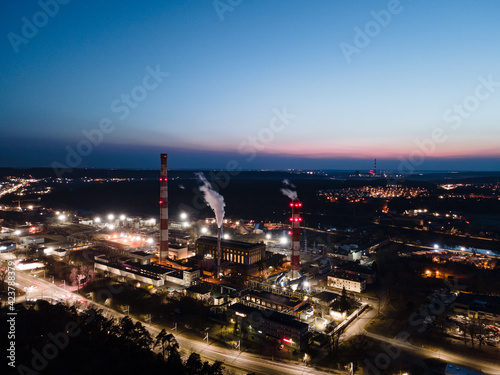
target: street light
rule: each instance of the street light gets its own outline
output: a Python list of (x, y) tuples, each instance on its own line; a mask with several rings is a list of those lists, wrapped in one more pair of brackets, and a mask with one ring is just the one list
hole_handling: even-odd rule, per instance
[(113, 214), (109, 214), (107, 217), (108, 220), (110, 221), (114, 220), (115, 216)]
[(188, 216), (187, 213), (183, 212), (181, 212), (180, 215), (180, 219), (183, 220), (187, 220)]
[(202, 234), (204, 234), (208, 233), (208, 228), (206, 227), (202, 227), (200, 231), (201, 231)]
[(96, 223), (100, 223), (101, 222), (101, 218), (100, 217), (96, 217), (95, 220)]
[(58, 217), (59, 220), (61, 221), (65, 221), (66, 219), (66, 215), (62, 214), (61, 213)]
[(120, 214), (120, 220), (123, 221), (127, 218), (126, 217), (123, 213), (121, 216)]

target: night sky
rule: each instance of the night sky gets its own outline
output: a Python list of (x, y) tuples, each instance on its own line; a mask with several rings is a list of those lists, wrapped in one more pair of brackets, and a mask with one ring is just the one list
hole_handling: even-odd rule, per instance
[(500, 21), (500, 2), (494, 0), (392, 1), (195, 0), (167, 1), (29, 1), (2, 1), (0, 57), (0, 167), (46, 167), (159, 168), (159, 152), (169, 153), (169, 168), (227, 168), (228, 162), (235, 161), (244, 169), (326, 168), (333, 169), (371, 169), (376, 157), (380, 169), (454, 170), (500, 170)]

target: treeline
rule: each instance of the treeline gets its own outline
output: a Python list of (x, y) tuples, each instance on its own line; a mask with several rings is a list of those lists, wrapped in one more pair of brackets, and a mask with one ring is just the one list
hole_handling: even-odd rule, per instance
[[(46, 301), (40, 300), (26, 309), (23, 305), (16, 305), (17, 315), (15, 319), (15, 337), (11, 338), (15, 345), (15, 367), (6, 367), (16, 374), (49, 374), (53, 375), (106, 374), (135, 374), (221, 375), (225, 373), (221, 362), (210, 363), (202, 361), (199, 354), (193, 352), (185, 362), (181, 357), (178, 344), (174, 336), (163, 330), (156, 336), (152, 336), (148, 330), (139, 322), (134, 323), (130, 317), (126, 316), (118, 321), (105, 317), (101, 311), (92, 309), (83, 312), (63, 304), (52, 305)], [(0, 328), (1, 332), (9, 332), (10, 325), (7, 308), (1, 308), (0, 313), (1, 317)], [(2, 353), (9, 353), (10, 340), (1, 340)]]

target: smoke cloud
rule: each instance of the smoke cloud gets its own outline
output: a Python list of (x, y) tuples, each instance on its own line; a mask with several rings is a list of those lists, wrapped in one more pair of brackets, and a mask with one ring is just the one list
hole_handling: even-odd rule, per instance
[[(286, 188), (281, 188), (281, 192), (292, 200), (298, 200), (298, 196), (296, 191)], [(295, 185), (291, 183), (288, 179), (285, 179), (282, 181), (285, 186), (289, 186), (291, 188), (295, 188)]]
[(214, 190), (202, 172), (195, 174), (202, 184), (199, 188), (202, 192), (207, 203), (212, 209), (215, 214), (218, 228), (222, 228), (223, 220), (225, 213), (225, 209), (224, 211), (225, 204), (223, 196)]
[(281, 191), (284, 195), (288, 197), (292, 200), (298, 200), (298, 196), (296, 191), (293, 191), (289, 189), (286, 189), (282, 188)]

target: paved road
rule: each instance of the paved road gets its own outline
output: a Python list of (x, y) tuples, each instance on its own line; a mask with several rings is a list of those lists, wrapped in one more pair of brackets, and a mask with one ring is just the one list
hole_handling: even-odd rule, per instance
[(476, 358), (466, 357), (447, 351), (441, 349), (436, 352), (430, 350), (415, 346), (407, 342), (394, 339), (365, 331), (364, 333), (369, 337), (398, 347), (417, 354), (426, 358), (434, 358), (467, 367), (475, 367), (487, 374), (496, 375), (500, 374), (500, 360), (496, 363), (494, 363), (482, 360)]
[[(267, 374), (271, 375), (288, 374), (292, 375), (299, 374), (340, 374), (341, 372), (332, 370), (328, 372), (320, 371), (311, 367), (307, 367), (302, 363), (295, 361), (292, 363), (282, 363), (268, 360), (257, 355), (216, 346), (213, 341), (209, 339), (209, 343), (203, 340), (202, 334), (198, 339), (190, 330), (185, 333), (174, 332), (168, 327), (164, 327), (143, 323), (154, 337), (164, 328), (173, 333), (181, 348), (181, 352), (186, 359), (192, 351), (199, 353), (203, 359), (213, 361), (217, 360), (223, 362), (225, 366), (234, 370), (236, 374), (245, 374), (253, 372), (260, 374)], [(27, 296), (30, 298), (50, 297), (67, 300), (76, 300), (83, 304), (94, 305), (105, 312), (106, 316), (120, 319), (125, 315), (117, 312), (105, 306), (93, 302), (62, 288), (48, 280), (41, 278), (35, 278), (28, 273), (17, 270), (16, 278), (20, 284), (32, 284), (38, 287)]]
[[(341, 373), (333, 370), (326, 372), (317, 370), (295, 361), (291, 363), (282, 363), (268, 360), (257, 355), (217, 346), (210, 338), (208, 345), (201, 335), (197, 335), (190, 331), (182, 332), (173, 332), (169, 327), (162, 327), (143, 323), (155, 337), (163, 328), (174, 334), (182, 350), (183, 357), (187, 357), (193, 351), (199, 353), (203, 359), (223, 362), (225, 366), (234, 370), (236, 374), (245, 374), (251, 372), (274, 375), (283, 374), (324, 374)], [(349, 327), (343, 337), (347, 339), (358, 334), (364, 334), (373, 339), (393, 345), (427, 358), (436, 358), (467, 367), (476, 367), (487, 374), (500, 375), (500, 360), (497, 364), (475, 358), (466, 357), (444, 350), (436, 352), (413, 345), (409, 343), (369, 332), (364, 329), (365, 325), (378, 314), (378, 301), (370, 301), (372, 309), (361, 314)], [(20, 286), (37, 285), (36, 289), (28, 293), (29, 298), (51, 297), (66, 300), (76, 300), (92, 306), (93, 302), (62, 288), (49, 280), (34, 277), (25, 272), (17, 271), (16, 279)], [(108, 315), (120, 320), (124, 315), (99, 304), (96, 306)]]

